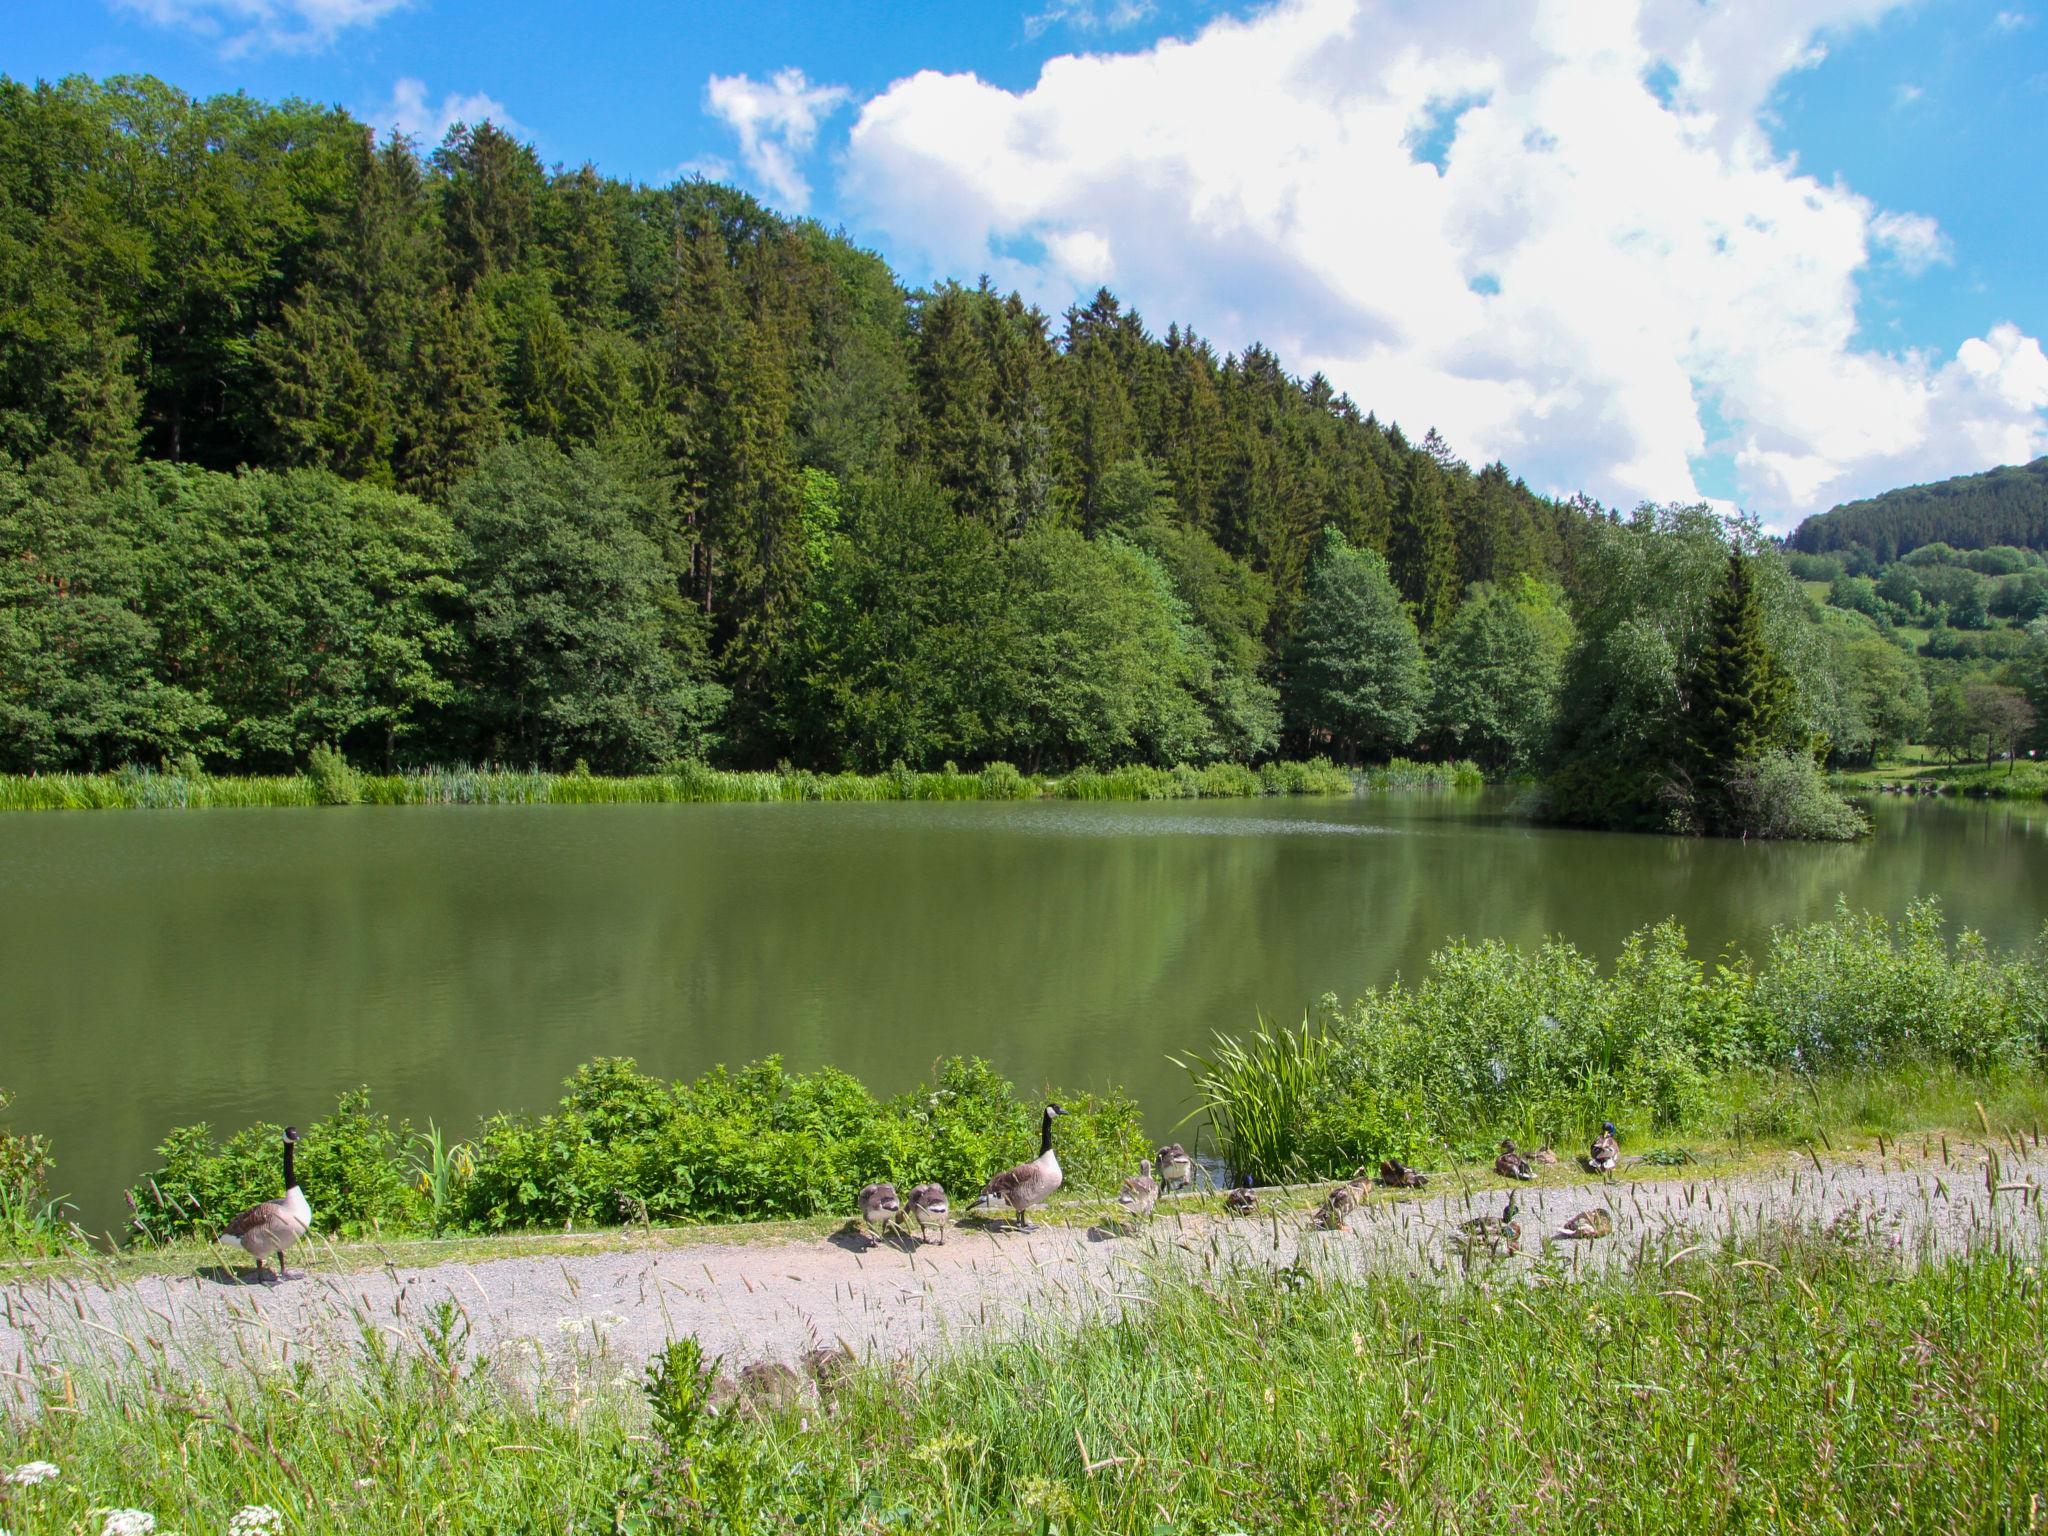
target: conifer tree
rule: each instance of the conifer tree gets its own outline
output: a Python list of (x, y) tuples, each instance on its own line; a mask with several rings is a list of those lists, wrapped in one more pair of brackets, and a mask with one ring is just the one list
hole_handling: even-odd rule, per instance
[(1764, 611), (1748, 556), (1735, 549), (1728, 555), (1724, 579), (1712, 602), (1702, 642), (1683, 687), (1680, 765), (1690, 786), (1699, 819), (1712, 831), (1727, 823), (1726, 786), (1732, 773), (1780, 742), (1789, 709), (1789, 687), (1766, 641)]

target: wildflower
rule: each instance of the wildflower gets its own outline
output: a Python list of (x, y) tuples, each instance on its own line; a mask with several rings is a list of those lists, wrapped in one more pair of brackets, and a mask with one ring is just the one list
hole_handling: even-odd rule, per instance
[(260, 1533), (272, 1531), (282, 1524), (283, 1514), (275, 1507), (266, 1505), (243, 1506), (232, 1518), (230, 1524), (230, 1536), (256, 1536)]
[(1351, 1345), (1354, 1356), (1364, 1356), (1364, 1341), (1361, 1333), (1354, 1331), (1351, 1335)]
[(4, 1481), (14, 1486), (29, 1487), (54, 1479), (59, 1475), (59, 1468), (54, 1464), (44, 1461), (31, 1461), (18, 1466), (6, 1474)]
[(149, 1536), (156, 1530), (156, 1521), (153, 1514), (139, 1509), (121, 1508), (107, 1511), (101, 1536)]
[(1263, 1400), (1266, 1407), (1273, 1408), (1276, 1403), (1276, 1394), (1274, 1388), (1269, 1386), (1264, 1389)]

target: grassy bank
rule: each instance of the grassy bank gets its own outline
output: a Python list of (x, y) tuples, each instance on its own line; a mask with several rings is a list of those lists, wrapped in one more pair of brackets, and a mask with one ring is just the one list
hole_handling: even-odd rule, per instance
[(46, 1410), (11, 1426), (9, 1457), (55, 1468), (46, 1481), (0, 1490), (0, 1518), (16, 1536), (98, 1529), (111, 1509), (141, 1509), (180, 1529), (225, 1529), (238, 1510), (268, 1505), (283, 1529), (347, 1531), (1246, 1531), (1393, 1530), (1690, 1532), (1755, 1529), (2035, 1529), (2048, 1465), (2042, 1253), (1977, 1252), (1911, 1267), (1840, 1229), (1768, 1232), (1738, 1247), (1649, 1257), (1628, 1273), (1564, 1284), (1506, 1285), (1483, 1271), (1438, 1283), (1388, 1275), (1353, 1284), (1309, 1268), (1175, 1277), (1133, 1293), (1119, 1317), (966, 1348), (914, 1368), (866, 1367), (817, 1396), (745, 1413), (707, 1414), (694, 1346), (685, 1340), (642, 1368), (611, 1355), (600, 1328), (553, 1370), (473, 1352), (460, 1308), (360, 1319), (360, 1344), (346, 1365), (191, 1376), (154, 1351), (99, 1351), (90, 1370), (46, 1370), (25, 1383)]
[(1234, 763), (1166, 768), (1131, 766), (1105, 771), (1085, 768), (1061, 775), (1027, 775), (1002, 762), (974, 771), (919, 772), (901, 768), (878, 774), (722, 770), (689, 763), (656, 775), (616, 776), (492, 768), (424, 769), (393, 775), (364, 774), (328, 758), (309, 773), (284, 776), (228, 776), (195, 771), (124, 770), (100, 774), (0, 775), (0, 810), (179, 809), (312, 806), (325, 804), (488, 805), (814, 801), (1140, 800), (1348, 794), (1361, 786), (1379, 789), (1476, 788), (1483, 780), (1472, 763), (1418, 764), (1401, 760), (1357, 773), (1320, 758), (1302, 762), (1273, 762), (1254, 768)]
[(1944, 765), (1931, 762), (1891, 764), (1832, 775), (1832, 782), (1843, 791), (1863, 793), (1884, 792), (1895, 785), (1917, 791), (1984, 798), (2038, 800), (2048, 798), (2048, 764), (2030, 759), (1998, 764), (1987, 767), (1980, 762)]

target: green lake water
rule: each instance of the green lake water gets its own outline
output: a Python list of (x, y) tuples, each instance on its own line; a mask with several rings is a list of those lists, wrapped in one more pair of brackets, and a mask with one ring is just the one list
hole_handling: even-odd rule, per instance
[(1144, 804), (824, 804), (58, 813), (0, 816), (0, 1084), (16, 1095), (12, 1124), (54, 1137), (60, 1186), (96, 1228), (121, 1220), (119, 1192), (173, 1124), (317, 1119), (345, 1087), (368, 1083), (382, 1108), (466, 1134), (484, 1112), (550, 1107), (564, 1073), (593, 1055), (624, 1054), (670, 1076), (779, 1051), (791, 1066), (839, 1065), (886, 1093), (912, 1084), (943, 1054), (984, 1054), (1020, 1084), (1128, 1088), (1163, 1132), (1184, 1112), (1182, 1078), (1164, 1056), (1265, 1017), (1292, 1022), (1316, 999), (1415, 975), (1449, 937), (1568, 938), (1608, 959), (1632, 928), (1676, 915), (1701, 953), (1760, 942), (1773, 924), (1824, 916), (1838, 900), (1894, 914), (1923, 893), (2004, 948), (2031, 944), (2048, 918), (2048, 816), (2030, 805), (1877, 803), (1877, 836), (1859, 846), (1762, 846), (1537, 829), (1507, 820), (1503, 798), (1474, 795)]

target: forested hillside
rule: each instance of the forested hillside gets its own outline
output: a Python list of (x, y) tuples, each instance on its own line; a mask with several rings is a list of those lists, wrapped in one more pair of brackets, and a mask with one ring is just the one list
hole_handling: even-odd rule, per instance
[(216, 766), (278, 768), (330, 740), (367, 759), (496, 759), (623, 768), (711, 750), (733, 761), (875, 764), (1007, 756), (1028, 764), (1259, 755), (1279, 744), (1277, 673), (1325, 528), (1381, 554), (1424, 637), (1444, 632), (1469, 584), (1565, 574), (1583, 515), (1532, 494), (1499, 464), (1472, 471), (1433, 437), (1418, 444), (1256, 345), (1230, 356), (1172, 325), (1161, 336), (1107, 292), (1055, 319), (984, 284), (908, 292), (876, 256), (719, 185), (650, 188), (556, 167), (489, 125), (458, 129), (424, 156), (329, 108), (226, 97), (196, 102), (151, 79), (0, 85), (0, 449), (11, 627), (0, 683), (5, 768), (99, 766), (190, 751)]
[(2007, 466), (1930, 484), (1897, 489), (1805, 519), (1788, 540), (1789, 547), (1805, 554), (1844, 554), (1851, 574), (1863, 575), (1925, 545), (1942, 544), (1964, 551), (2001, 546), (2048, 551), (2048, 456), (2023, 466)]

